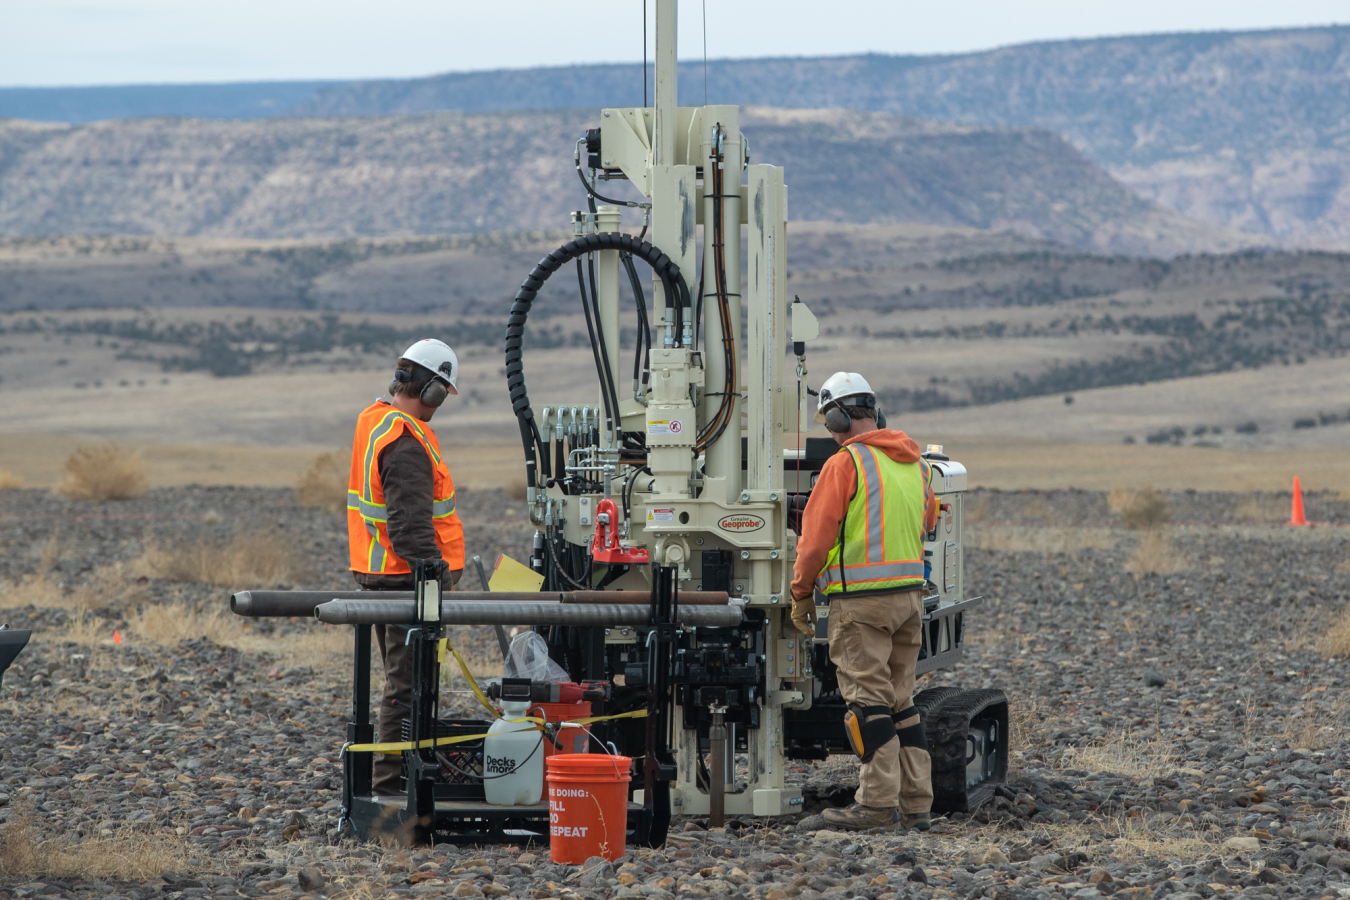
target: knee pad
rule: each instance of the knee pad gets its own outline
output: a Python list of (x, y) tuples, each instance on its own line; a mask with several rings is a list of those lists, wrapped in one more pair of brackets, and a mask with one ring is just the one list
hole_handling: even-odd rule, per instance
[(892, 721), (901, 746), (921, 749), (928, 752), (925, 733), (917, 709), (911, 704), (905, 709), (892, 714)]
[(845, 731), (852, 749), (862, 762), (869, 763), (877, 750), (896, 737), (897, 732), (894, 723), (890, 717), (891, 710), (885, 706), (867, 706), (850, 705), (845, 715)]

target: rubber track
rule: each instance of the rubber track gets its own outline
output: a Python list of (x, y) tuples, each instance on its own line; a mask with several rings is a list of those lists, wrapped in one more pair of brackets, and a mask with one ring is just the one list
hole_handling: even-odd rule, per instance
[(934, 793), (933, 813), (971, 812), (992, 798), (998, 779), (991, 780), (968, 790), (966, 784), (966, 745), (971, 721), (991, 707), (1008, 703), (1006, 695), (1001, 689), (979, 689), (965, 691), (954, 697), (946, 698), (936, 710), (931, 725), (926, 725), (926, 733), (929, 739)]

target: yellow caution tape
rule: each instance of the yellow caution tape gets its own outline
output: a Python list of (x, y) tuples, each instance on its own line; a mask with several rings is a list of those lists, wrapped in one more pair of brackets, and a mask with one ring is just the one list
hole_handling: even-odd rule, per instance
[(454, 656), (463, 674), (480, 704), (495, 718), (500, 719), (502, 714), (488, 701), (458, 650), (445, 639), (444, 643)]
[[(387, 743), (353, 744), (344, 746), (341, 752), (365, 752), (398, 753), (404, 750), (426, 749), (484, 739), (485, 733), (476, 734), (427, 739), (417, 742), (393, 742)], [(535, 717), (523, 717), (516, 719), (504, 720), (510, 723), (530, 722), (533, 726), (533, 730), (543, 731), (545, 720)], [(532, 729), (520, 729), (516, 731), (526, 731)]]
[[(426, 749), (484, 739), (485, 734), (474, 734), (423, 740), (418, 742), (354, 744), (344, 746), (340, 752), (363, 752), (396, 753), (413, 749)], [(584, 725), (610, 720), (645, 717), (649, 714), (646, 708), (624, 713), (568, 720), (558, 723), (563, 727), (570, 725)], [(510, 723), (531, 722), (536, 730), (543, 731), (547, 724), (546, 720), (535, 717), (523, 717), (516, 719), (504, 720)]]

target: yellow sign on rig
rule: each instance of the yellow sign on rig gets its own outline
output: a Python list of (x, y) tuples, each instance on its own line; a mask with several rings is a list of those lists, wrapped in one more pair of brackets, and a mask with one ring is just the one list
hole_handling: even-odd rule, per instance
[(536, 592), (540, 590), (544, 580), (544, 576), (525, 565), (516, 561), (505, 554), (500, 554), (489, 582), (489, 590), (495, 592)]

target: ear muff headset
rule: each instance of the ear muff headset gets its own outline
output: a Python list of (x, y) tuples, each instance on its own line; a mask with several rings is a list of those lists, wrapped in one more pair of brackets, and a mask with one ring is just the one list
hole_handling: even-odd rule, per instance
[[(846, 433), (852, 426), (852, 419), (843, 407), (845, 401), (838, 401), (824, 412), (824, 423), (829, 431), (833, 433)], [(863, 395), (856, 398), (856, 402), (850, 402), (846, 405), (861, 407), (865, 409), (874, 409), (876, 405), (875, 397), (871, 395)], [(855, 398), (845, 398), (845, 400), (855, 400)]]
[(842, 409), (836, 405), (828, 409), (824, 415), (826, 428), (833, 433), (843, 433), (850, 430), (852, 421), (851, 417)]
[[(437, 408), (444, 402), (449, 393), (447, 385), (435, 376), (430, 376), (420, 393), (418, 399), (428, 407)], [(396, 369), (390, 385), (390, 393), (393, 394), (396, 386), (401, 383), (412, 383), (417, 377), (414, 373), (403, 369)]]

